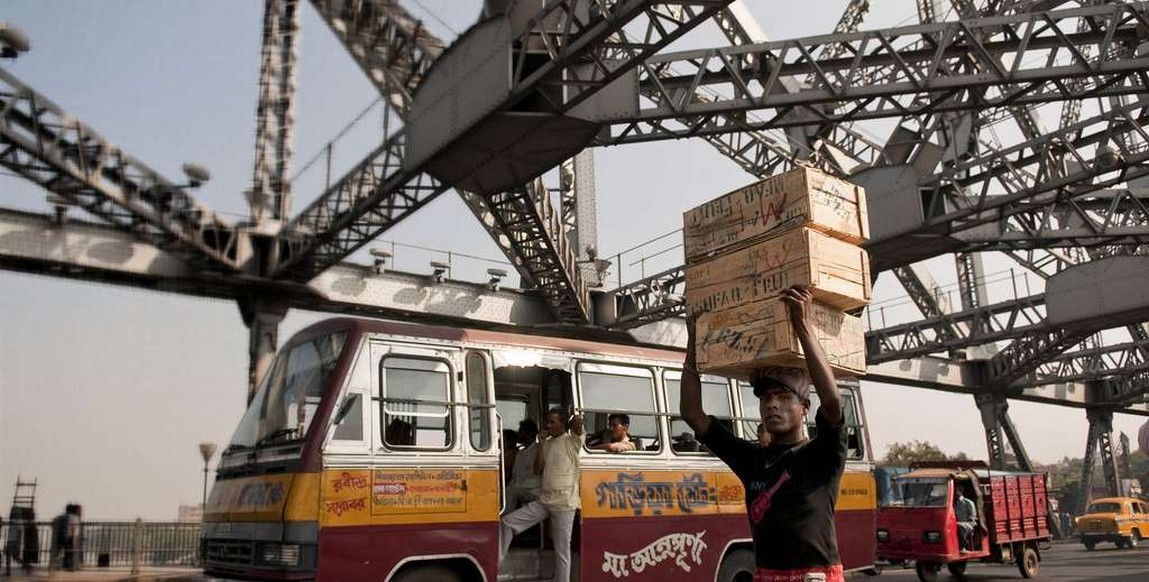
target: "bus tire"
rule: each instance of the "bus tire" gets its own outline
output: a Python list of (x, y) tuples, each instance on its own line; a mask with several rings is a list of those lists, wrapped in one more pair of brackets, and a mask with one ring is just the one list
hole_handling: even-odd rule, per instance
[(754, 574), (756, 563), (754, 555), (750, 550), (742, 549), (733, 551), (724, 558), (718, 570), (716, 582), (752, 582)]
[(915, 563), (915, 569), (918, 579), (922, 582), (936, 582), (940, 569), (940, 565), (936, 563), (919, 561)]
[(1018, 561), (1018, 567), (1021, 574), (1024, 578), (1031, 578), (1037, 574), (1039, 567), (1039, 558), (1035, 549), (1031, 547), (1026, 547), (1023, 552)]
[(458, 573), (447, 567), (440, 565), (415, 565), (402, 571), (392, 578), (392, 582), (463, 582)]
[(1091, 551), (1095, 550), (1096, 542), (1092, 540), (1087, 540), (1083, 542), (1083, 544), (1087, 551)]

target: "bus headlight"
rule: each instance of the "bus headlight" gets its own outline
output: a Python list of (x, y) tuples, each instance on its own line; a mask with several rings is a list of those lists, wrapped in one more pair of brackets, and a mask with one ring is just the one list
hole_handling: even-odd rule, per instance
[(888, 530), (884, 529), (877, 529), (877, 541), (881, 543), (888, 542), (890, 538)]
[(938, 531), (926, 531), (923, 536), (923, 541), (926, 543), (941, 543), (942, 539), (941, 533)]
[(261, 546), (258, 556), (258, 562), (262, 565), (270, 566), (295, 567), (300, 565), (301, 547), (297, 544), (263, 543)]

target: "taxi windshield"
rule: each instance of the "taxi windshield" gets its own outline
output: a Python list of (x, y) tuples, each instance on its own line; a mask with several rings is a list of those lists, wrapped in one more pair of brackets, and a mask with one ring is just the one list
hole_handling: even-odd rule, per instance
[(347, 337), (346, 331), (317, 337), (294, 345), (289, 349), (279, 353), (244, 415), (226, 451), (245, 450), (303, 439), (317, 409), (327, 382), (337, 363)]
[(949, 500), (949, 493), (948, 480), (944, 479), (903, 478), (899, 480), (899, 487), (902, 495), (903, 505), (909, 507), (945, 507)]

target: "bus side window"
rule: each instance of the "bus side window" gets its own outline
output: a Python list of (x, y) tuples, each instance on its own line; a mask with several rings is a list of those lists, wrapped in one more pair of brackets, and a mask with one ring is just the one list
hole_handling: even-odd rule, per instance
[[(847, 459), (865, 459), (864, 442), (862, 436), (862, 429), (856, 406), (856, 393), (851, 389), (840, 387), (843, 401), (843, 413), (847, 436)], [(817, 433), (815, 421), (815, 415), (820, 402), (816, 393), (810, 392), (810, 407), (807, 422), (807, 430), (809, 438), (814, 438)]]
[(578, 377), (588, 443), (596, 437), (602, 438), (604, 442), (610, 438), (609, 419), (610, 414), (624, 414), (628, 416), (630, 423), (628, 433), (636, 447), (634, 451), (659, 451), (662, 447), (655, 405), (653, 376), (649, 369), (642, 368), (591, 364), (580, 364)]
[(386, 357), (381, 361), (380, 406), (380, 421), (384, 444), (392, 448), (413, 448), (447, 449), (452, 443), (453, 434), (452, 417), (450, 410), (452, 378), (450, 366), (445, 361), (410, 357)]
[[(670, 434), (672, 451), (681, 454), (689, 454), (694, 453), (711, 454), (705, 446), (698, 442), (693, 431), (682, 417), (678, 415), (681, 399), (681, 373), (677, 371), (667, 371), (663, 373), (666, 393), (667, 412), (670, 416)], [(727, 380), (703, 375), (701, 388), (704, 410), (733, 433), (733, 405)]]

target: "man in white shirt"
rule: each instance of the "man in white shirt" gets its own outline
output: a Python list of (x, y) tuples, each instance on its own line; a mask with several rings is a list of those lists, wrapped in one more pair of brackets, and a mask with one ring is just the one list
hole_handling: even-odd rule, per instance
[(522, 446), (514, 457), (512, 476), (508, 489), (508, 508), (512, 511), (517, 508), (537, 499), (541, 482), (541, 476), (535, 472), (536, 461), (540, 447), (538, 441), (539, 430), (537, 425), (532, 419), (525, 419), (520, 422), (516, 436), (518, 444)]
[(579, 453), (585, 441), (585, 434), (581, 416), (575, 415), (570, 418), (568, 434), (563, 411), (559, 409), (552, 409), (544, 416), (544, 427), (547, 438), (539, 444), (540, 452), (536, 457), (536, 473), (542, 474), (538, 500), (532, 501), (523, 507), (504, 516), (500, 524), (500, 564), (506, 556), (512, 537), (550, 517), (552, 526), (552, 537), (555, 554), (554, 582), (570, 582), (571, 538), (575, 513), (579, 506)]

